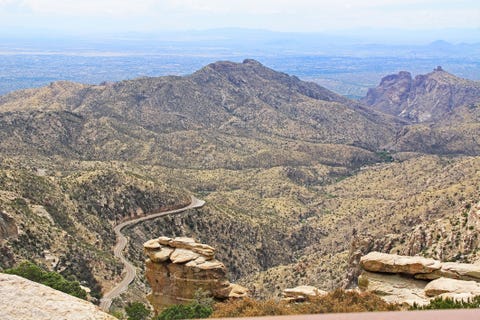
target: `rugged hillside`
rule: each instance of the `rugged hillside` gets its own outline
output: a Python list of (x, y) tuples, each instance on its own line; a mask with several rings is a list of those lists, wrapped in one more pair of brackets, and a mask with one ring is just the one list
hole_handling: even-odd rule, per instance
[[(110, 251), (114, 241), (112, 228), (119, 220), (161, 209), (185, 205), (192, 193), (208, 202), (202, 209), (146, 222), (126, 230), (131, 240), (128, 254), (142, 273), (143, 263), (142, 243), (159, 235), (192, 237), (218, 248), (217, 256), (227, 265), (232, 280), (240, 280), (258, 295), (275, 295), (288, 285), (311, 284), (326, 289), (346, 284), (349, 278), (349, 245), (353, 234), (381, 236), (390, 233), (400, 236), (411, 231), (412, 226), (445, 218), (464, 201), (478, 201), (478, 109), (476, 105), (458, 108), (435, 123), (410, 124), (393, 116), (380, 113), (337, 95), (319, 86), (267, 68), (252, 60), (241, 63), (216, 62), (186, 77), (145, 78), (95, 86), (58, 82), (43, 88), (16, 92), (0, 98), (0, 251), (0, 267), (6, 267), (23, 258), (30, 258), (77, 278), (99, 291), (109, 287), (121, 271)], [(123, 299), (139, 299), (147, 290), (140, 277)]]
[[(241, 168), (254, 166), (258, 163), (268, 166), (292, 162), (309, 164), (311, 155), (336, 163), (344, 159), (328, 156), (333, 144), (359, 154), (359, 162), (368, 162), (372, 156), (357, 148), (376, 151), (389, 142), (397, 129), (391, 118), (355, 107), (352, 102), (321, 87), (269, 69), (252, 60), (247, 60), (243, 63), (220, 62), (212, 64), (187, 77), (146, 78), (98, 86), (85, 86), (62, 82), (44, 88), (13, 93), (2, 98), (0, 105), (1, 151), (10, 154), (26, 154), (36, 151), (48, 156), (59, 154), (70, 158), (91, 160), (132, 160), (151, 163), (154, 158), (157, 163), (168, 166)], [(271, 164), (265, 162), (265, 157), (276, 160)]]
[(138, 172), (131, 168), (113, 163), (71, 163), (64, 159), (61, 166), (50, 161), (38, 159), (34, 160), (2, 157), (0, 168), (0, 252), (0, 268), (10, 267), (24, 259), (34, 260), (67, 276), (73, 277), (92, 289), (92, 295), (98, 298), (103, 287), (108, 287), (118, 277), (121, 270), (118, 262), (114, 261), (111, 248), (115, 240), (112, 230), (115, 223), (124, 219), (165, 208), (181, 206), (190, 202), (187, 194), (156, 179)]
[(405, 126), (399, 133), (394, 143), (388, 149), (397, 151), (418, 152), (432, 154), (457, 155), (480, 155), (480, 103), (473, 103), (467, 106), (458, 107), (434, 123), (425, 123)]
[(378, 87), (369, 89), (367, 95), (362, 101), (372, 108), (379, 111), (404, 118), (413, 122), (434, 122), (442, 119), (458, 107), (467, 106), (467, 107), (480, 102), (480, 83), (478, 82), (459, 78), (445, 71), (441, 67), (437, 67), (433, 72), (425, 75), (417, 75), (414, 79), (409, 72), (402, 71), (397, 74), (387, 76), (382, 79)]

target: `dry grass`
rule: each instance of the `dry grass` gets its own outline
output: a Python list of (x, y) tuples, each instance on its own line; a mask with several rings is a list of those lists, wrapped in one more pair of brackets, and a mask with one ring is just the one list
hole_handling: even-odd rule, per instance
[(338, 289), (324, 296), (313, 298), (304, 303), (289, 303), (284, 301), (268, 300), (255, 300), (250, 298), (238, 300), (233, 300), (221, 303), (215, 305), (215, 310), (211, 317), (243, 317), (260, 316), (283, 315), (306, 314), (335, 313), (360, 312), (383, 311), (391, 311), (400, 310), (400, 306), (395, 304), (390, 304), (375, 295), (371, 293), (362, 293), (347, 291)]

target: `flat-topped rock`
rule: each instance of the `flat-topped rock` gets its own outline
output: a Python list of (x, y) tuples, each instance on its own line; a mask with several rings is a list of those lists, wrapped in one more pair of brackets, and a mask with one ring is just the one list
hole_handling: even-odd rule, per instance
[(377, 252), (371, 252), (361, 258), (360, 263), (364, 270), (373, 272), (392, 273), (399, 273), (411, 275), (430, 273), (441, 268), (441, 263), (437, 260), (416, 256), (402, 256), (394, 254), (389, 254)]
[(472, 296), (480, 295), (480, 283), (473, 281), (469, 281), (453, 279), (445, 278), (439, 278), (428, 283), (424, 289), (427, 296), (432, 297), (447, 293), (454, 294), (468, 294)]

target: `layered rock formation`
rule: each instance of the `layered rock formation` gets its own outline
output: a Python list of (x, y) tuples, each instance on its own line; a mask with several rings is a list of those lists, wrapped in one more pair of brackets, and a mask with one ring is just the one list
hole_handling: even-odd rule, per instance
[(415, 256), (404, 256), (376, 252), (372, 252), (361, 258), (360, 265), (364, 270), (358, 280), (360, 290), (375, 292), (388, 302), (403, 303), (424, 305), (428, 303), (431, 298), (439, 296), (460, 299), (468, 299), (480, 294), (480, 265), (460, 263), (446, 262)]
[(193, 238), (180, 237), (174, 238), (161, 237), (147, 241), (144, 245), (144, 251), (147, 256), (146, 263), (146, 277), (152, 289), (148, 299), (157, 312), (168, 305), (189, 302), (193, 300), (196, 292), (200, 289), (210, 294), (217, 299), (223, 299), (246, 296), (247, 289), (229, 282), (226, 276), (227, 271), (224, 264), (214, 258), (215, 249), (209, 245), (198, 243)]
[(48, 320), (62, 319), (77, 320), (89, 319), (94, 320), (115, 320), (116, 318), (100, 311), (98, 307), (84, 300), (82, 300), (51, 288), (15, 275), (4, 274), (0, 273), (0, 313), (2, 319), (25, 319)]

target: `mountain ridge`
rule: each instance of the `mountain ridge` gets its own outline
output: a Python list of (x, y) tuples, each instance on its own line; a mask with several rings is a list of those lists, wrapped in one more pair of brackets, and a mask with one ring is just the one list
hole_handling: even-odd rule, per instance
[(404, 118), (415, 123), (430, 122), (436, 122), (442, 119), (456, 108), (463, 106), (471, 105), (480, 101), (480, 82), (459, 78), (445, 71), (439, 66), (431, 72), (425, 75), (417, 75), (414, 79), (408, 71), (401, 71), (397, 74), (390, 75), (383, 77), (379, 85), (375, 88), (369, 89), (366, 96), (362, 101), (372, 108), (376, 110)]

